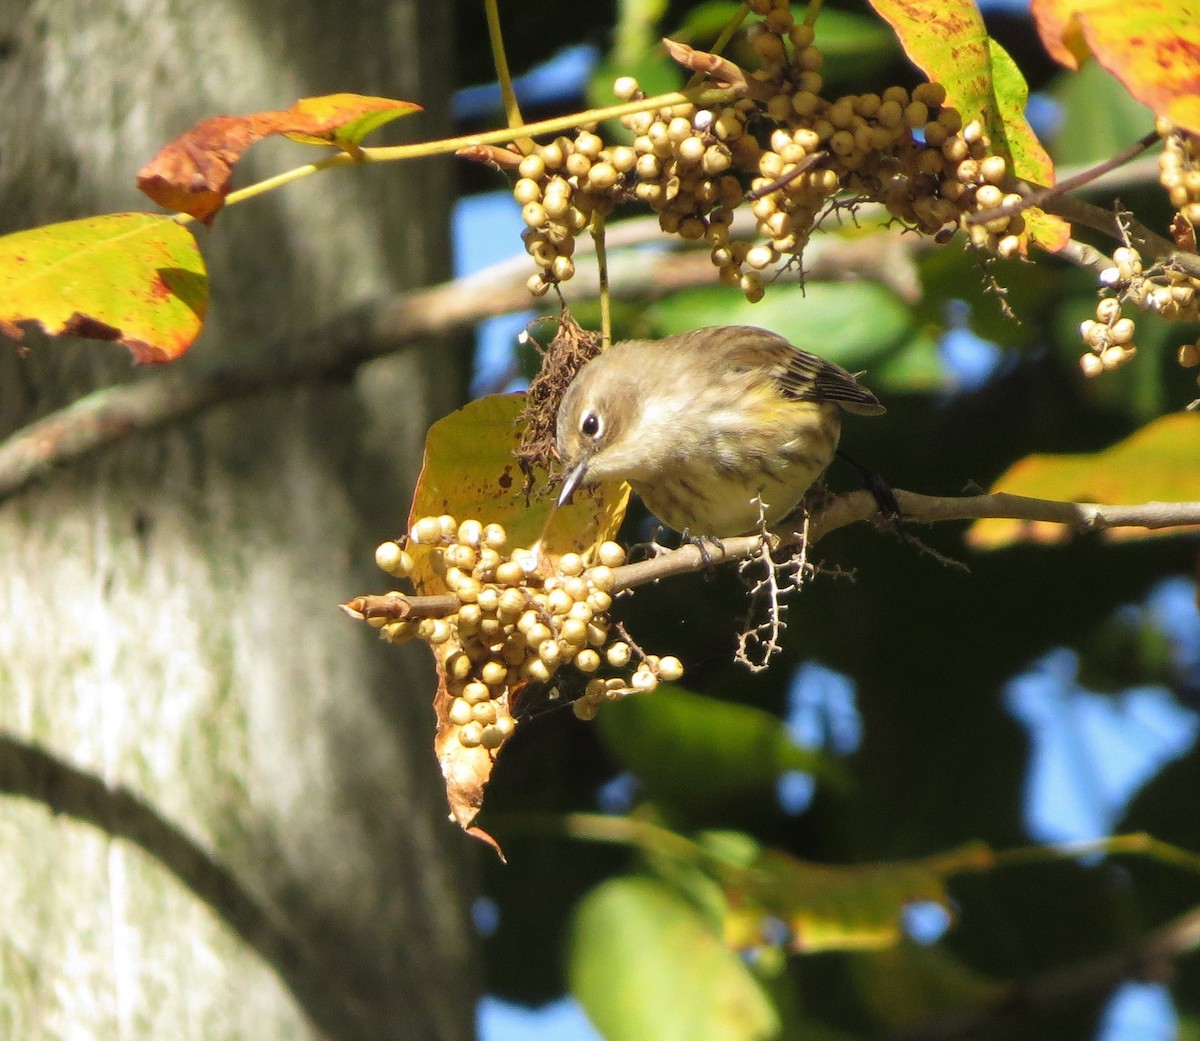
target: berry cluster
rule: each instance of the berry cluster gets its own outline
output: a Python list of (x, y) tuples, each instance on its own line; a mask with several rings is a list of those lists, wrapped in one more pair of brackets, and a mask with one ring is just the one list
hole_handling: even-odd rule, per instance
[[(1089, 351), (1079, 358), (1084, 375), (1093, 376), (1119, 368), (1135, 356), (1137, 348), (1133, 341), (1135, 327), (1133, 319), (1122, 314), (1123, 303), (1128, 302), (1140, 310), (1156, 312), (1166, 319), (1181, 321), (1200, 321), (1200, 285), (1194, 277), (1176, 267), (1161, 267), (1144, 272), (1142, 257), (1135, 249), (1123, 245), (1112, 253), (1112, 265), (1101, 272), (1099, 279), (1108, 291), (1098, 301), (1095, 319), (1084, 320), (1080, 327), (1081, 336)], [(1186, 342), (1179, 350), (1178, 361), (1185, 367), (1200, 364), (1200, 345)]]
[(1158, 159), (1160, 182), (1167, 193), (1171, 204), (1193, 229), (1200, 227), (1200, 137), (1175, 128), (1160, 118), (1156, 124), (1157, 131), (1164, 140), (1164, 149)]
[[(818, 221), (838, 202), (878, 201), (897, 219), (926, 234), (948, 237), (973, 213), (994, 210), (1020, 200), (1003, 189), (1010, 175), (1004, 157), (993, 154), (981, 123), (964, 123), (939, 84), (923, 83), (911, 92), (895, 85), (878, 94), (849, 95), (830, 100), (822, 96), (822, 56), (810, 26), (795, 24), (787, 0), (753, 0), (748, 6), (762, 18), (747, 33), (763, 64), (749, 75), (724, 60), (704, 55), (722, 71), (715, 78), (737, 83), (728, 102), (704, 108), (683, 104), (631, 114), (621, 120), (632, 136), (631, 144), (606, 145), (592, 126), (539, 147), (521, 160), (513, 195), (522, 206), (526, 249), (540, 268), (528, 284), (535, 296), (573, 275), (574, 238), (597, 212), (606, 213), (619, 203), (638, 199), (657, 213), (662, 230), (688, 240), (705, 240), (722, 282), (739, 286), (751, 301), (763, 296), (763, 271), (799, 257)], [(967, 229), (972, 244), (1007, 257), (1022, 251), (1023, 217), (1002, 214)], [(757, 223), (758, 242), (732, 241), (730, 231), (734, 211), (748, 201)], [(623, 102), (643, 99), (637, 80), (627, 76), (617, 79), (613, 91)]]
[[(498, 750), (515, 729), (513, 696), (526, 682), (548, 683), (565, 664), (591, 676), (605, 664), (617, 670), (626, 668), (636, 656), (642, 658), (628, 683), (619, 677), (592, 680), (576, 712), (590, 719), (599, 700), (652, 690), (660, 679), (679, 679), (683, 669), (676, 657), (648, 658), (622, 640), (610, 641), (614, 569), (625, 561), (624, 549), (612, 542), (601, 543), (590, 566), (579, 554), (568, 553), (559, 558), (556, 572), (546, 578), (539, 572), (536, 554), (526, 549), (507, 549), (507, 534), (501, 525), (470, 519), (459, 522), (446, 515), (421, 517), (414, 525), (407, 543), (429, 549), (428, 564), (458, 601), (457, 608), (443, 617), (408, 620), (369, 619), (387, 640), (399, 643), (416, 637), (434, 646), (443, 665), (446, 688), (451, 697), (441, 725), (452, 727), (462, 747)], [(376, 551), (376, 564), (393, 577), (410, 578), (418, 566), (408, 547), (386, 541)]]

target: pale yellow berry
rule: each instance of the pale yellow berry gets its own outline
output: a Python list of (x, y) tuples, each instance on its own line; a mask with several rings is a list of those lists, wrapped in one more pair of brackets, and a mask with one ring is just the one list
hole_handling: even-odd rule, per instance
[(460, 730), (458, 736), (461, 745), (466, 748), (471, 748), (478, 747), (481, 743), (482, 739), (483, 727), (478, 723), (473, 721), (464, 725)]
[(507, 679), (508, 669), (503, 662), (493, 660), (485, 663), (480, 670), (481, 680), (490, 687), (498, 687), (503, 685)]
[(664, 656), (659, 660), (657, 668), (657, 674), (660, 679), (669, 682), (674, 682), (679, 680), (682, 676), (684, 671), (682, 664), (678, 658), (673, 656)]
[(559, 570), (561, 574), (568, 576), (576, 576), (582, 574), (584, 567), (583, 558), (577, 553), (569, 552), (562, 555), (559, 561)]
[(998, 185), (1002, 182), (1007, 173), (1007, 164), (1003, 156), (991, 155), (980, 161), (979, 168), (981, 178), (990, 183)]
[(636, 691), (642, 693), (647, 693), (654, 690), (658, 685), (659, 681), (657, 676), (648, 669), (640, 666), (634, 672), (630, 681), (630, 686)]
[(1111, 327), (1111, 338), (1113, 343), (1119, 345), (1125, 345), (1132, 341), (1135, 327), (1131, 318), (1123, 317), (1114, 322)]
[(1097, 302), (1096, 315), (1098, 320), (1106, 324), (1110, 324), (1116, 321), (1120, 317), (1121, 311), (1121, 305), (1119, 300), (1114, 297), (1104, 297)]
[(392, 643), (402, 643), (414, 638), (417, 634), (417, 627), (410, 622), (404, 621), (387, 622), (386, 619), (380, 630), (382, 637)]
[(613, 87), (613, 93), (619, 100), (626, 101), (632, 100), (638, 93), (640, 88), (638, 82), (634, 77), (628, 76), (622, 76), (615, 80)]
[(595, 672), (599, 667), (601, 663), (601, 659), (599, 654), (595, 649), (588, 648), (580, 651), (575, 657), (574, 660), (575, 667), (585, 674)]
[(1184, 367), (1192, 367), (1200, 364), (1200, 344), (1194, 343), (1186, 343), (1180, 346), (1178, 353), (1178, 364)]
[(489, 700), (492, 696), (491, 688), (485, 683), (477, 680), (466, 684), (463, 689), (461, 697), (468, 703), (473, 705), (483, 701)]
[(448, 712), (448, 719), (453, 725), (461, 726), (469, 722), (474, 718), (473, 707), (470, 703), (463, 698), (459, 697), (454, 699)]
[(471, 709), (474, 720), (479, 723), (485, 725), (495, 723), (498, 716), (497, 707), (494, 701), (476, 703)]
[(526, 662), (522, 669), (529, 679), (541, 683), (547, 683), (553, 678), (555, 666), (548, 664), (539, 657)]
[(632, 651), (630, 645), (624, 642), (616, 642), (605, 648), (605, 654), (609, 664), (615, 668), (623, 668), (629, 664), (632, 656)]
[(498, 725), (493, 724), (484, 727), (481, 737), (481, 746), (490, 751), (496, 750), (504, 743), (506, 736), (504, 732), (500, 729)]
[(433, 619), (425, 618), (418, 623), (417, 633), (418, 637), (435, 646), (446, 642), (451, 634), (449, 623), (444, 619)]
[(587, 641), (587, 622), (574, 618), (565, 618), (559, 630), (562, 641), (577, 647), (582, 647)]
[(379, 568), (392, 576), (402, 578), (407, 577), (411, 572), (413, 564), (412, 557), (395, 542), (385, 542), (376, 547), (375, 560)]
[(413, 526), (411, 536), (413, 542), (420, 545), (434, 545), (441, 541), (441, 529), (436, 517), (421, 517)]
[(582, 721), (592, 721), (598, 714), (599, 710), (599, 706), (597, 702), (589, 698), (584, 697), (572, 702), (572, 710), (574, 715)]
[(538, 647), (544, 642), (552, 639), (553, 633), (549, 626), (540, 621), (535, 621), (526, 632), (526, 639), (528, 644), (532, 647)]

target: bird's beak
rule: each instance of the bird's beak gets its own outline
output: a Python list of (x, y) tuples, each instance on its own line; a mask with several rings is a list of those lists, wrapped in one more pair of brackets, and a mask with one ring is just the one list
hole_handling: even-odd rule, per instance
[(557, 502), (557, 507), (561, 508), (569, 503), (575, 491), (585, 481), (588, 463), (588, 457), (586, 454), (575, 466), (566, 472)]

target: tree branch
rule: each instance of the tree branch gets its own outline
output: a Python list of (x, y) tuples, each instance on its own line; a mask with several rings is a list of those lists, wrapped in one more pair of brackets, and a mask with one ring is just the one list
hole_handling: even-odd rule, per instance
[[(998, 518), (1059, 523), (1079, 533), (1129, 527), (1153, 530), (1200, 525), (1200, 502), (1153, 502), (1136, 505), (1111, 505), (1054, 501), (1001, 493), (961, 497), (931, 496), (896, 490), (903, 522), (920, 523)], [(754, 535), (721, 539), (705, 539), (704, 549), (690, 543), (645, 561), (622, 565), (614, 569), (614, 593), (719, 564), (739, 562), (761, 553), (761, 537)], [(444, 616), (455, 612), (461, 604), (454, 595), (412, 596), (390, 594), (360, 596), (343, 607), (356, 616), (401, 619)], [(831, 532), (851, 524), (879, 518), (878, 507), (870, 492), (863, 490), (840, 495), (812, 513), (808, 525), (809, 547)], [(799, 545), (803, 537), (790, 526), (776, 526), (771, 532), (781, 548)]]
[(1169, 977), (1174, 959), (1200, 948), (1200, 906), (1186, 912), (1152, 933), (1139, 943), (1127, 949), (1061, 968), (1004, 989), (999, 996), (982, 1007), (886, 1034), (883, 1041), (943, 1041), (977, 1034), (986, 1028), (1021, 1015), (1059, 1008), (1074, 999), (1103, 995), (1125, 980), (1161, 980)]
[[(491, 317), (533, 308), (525, 283), (531, 268), (523, 255), (495, 265), (473, 275), (364, 305), (311, 333), (248, 347), (231, 357), (213, 361), (201, 353), (122, 385), (98, 390), (18, 430), (0, 444), (0, 502), (51, 471), (134, 435), (167, 427), (229, 401), (294, 385), (349, 378), (361, 363), (399, 351), (424, 338), (459, 332)], [(848, 269), (886, 282), (908, 300), (920, 295), (910, 253), (924, 244), (915, 237), (888, 232), (884, 243), (835, 238), (828, 244), (814, 244), (805, 274), (810, 278), (844, 276)], [(654, 298), (683, 288), (712, 283), (713, 269), (706, 249), (667, 253), (628, 252), (612, 270), (610, 291), (617, 299)], [(607, 247), (615, 249), (662, 241), (656, 217), (617, 223), (607, 230)], [(573, 295), (585, 298), (597, 294), (597, 275), (590, 265), (583, 265), (571, 283)], [(580, 240), (578, 255), (593, 251), (590, 243)]]

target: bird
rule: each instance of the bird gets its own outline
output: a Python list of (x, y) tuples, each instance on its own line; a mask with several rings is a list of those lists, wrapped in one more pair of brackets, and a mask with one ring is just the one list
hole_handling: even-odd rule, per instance
[(581, 484), (626, 481), (661, 522), (687, 536), (720, 538), (757, 532), (786, 518), (832, 461), (840, 439), (842, 411), (865, 415), (881, 415), (886, 409), (855, 375), (761, 327), (710, 326), (656, 340), (636, 339), (616, 343), (583, 365), (565, 392), (556, 417), (556, 448), (563, 470), (558, 505), (566, 504)]

